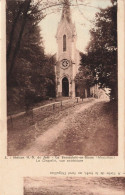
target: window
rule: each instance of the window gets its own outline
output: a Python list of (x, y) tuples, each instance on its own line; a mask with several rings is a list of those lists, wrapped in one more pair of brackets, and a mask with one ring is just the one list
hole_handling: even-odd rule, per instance
[(66, 51), (66, 35), (64, 35), (63, 38), (63, 51)]

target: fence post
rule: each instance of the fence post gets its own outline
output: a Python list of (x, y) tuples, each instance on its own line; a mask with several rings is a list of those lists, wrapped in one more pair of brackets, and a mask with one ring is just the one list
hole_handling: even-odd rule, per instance
[(32, 123), (34, 126), (34, 119), (33, 110), (33, 108), (31, 112), (32, 118)]
[(53, 111), (55, 108), (55, 104), (53, 104)]

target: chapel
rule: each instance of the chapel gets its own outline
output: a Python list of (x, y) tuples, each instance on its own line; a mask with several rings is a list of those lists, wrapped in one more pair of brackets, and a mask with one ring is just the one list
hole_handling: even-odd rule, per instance
[(56, 35), (56, 39), (58, 47), (56, 55), (56, 64), (55, 68), (56, 82), (56, 97), (64, 96), (67, 97), (76, 97), (77, 95), (77, 90), (75, 84), (75, 77), (78, 72), (80, 61), (80, 56), (79, 52), (76, 47), (77, 35), (75, 25), (75, 23), (73, 23), (71, 14), (70, 5), (68, 0), (64, 0), (64, 1), (61, 18), (60, 23), (59, 21)]

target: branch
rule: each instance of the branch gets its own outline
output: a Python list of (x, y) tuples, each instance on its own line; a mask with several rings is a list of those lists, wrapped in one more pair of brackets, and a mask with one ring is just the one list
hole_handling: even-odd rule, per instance
[[(78, 4), (78, 0), (76, 0), (76, 3), (79, 11), (84, 18), (85, 19), (91, 23), (94, 23), (86, 17), (85, 16), (81, 10), (80, 11), (79, 5), (80, 5), (82, 4)], [(89, 6), (87, 5), (82, 5), (85, 6)]]

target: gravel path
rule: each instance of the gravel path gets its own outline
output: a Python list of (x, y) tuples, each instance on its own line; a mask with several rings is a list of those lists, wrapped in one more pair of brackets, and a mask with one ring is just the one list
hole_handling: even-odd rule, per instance
[[(35, 140), (29, 148), (23, 150), (20, 154), (21, 156), (30, 155), (36, 155), (34, 156), (43, 155), (116, 155), (117, 146), (115, 146), (115, 143), (117, 138), (116, 133), (112, 132), (114, 128), (112, 124), (106, 124), (103, 126), (109, 125), (108, 129), (111, 128), (111, 130), (109, 133), (107, 129), (103, 128), (103, 131), (100, 132), (100, 126), (99, 128), (95, 128), (90, 125), (95, 125), (98, 126), (101, 124), (96, 124), (101, 121), (102, 119), (102, 123), (109, 118), (104, 119), (100, 116), (99, 122), (98, 120), (96, 114), (100, 115), (102, 111), (103, 110), (101, 110), (105, 102), (101, 102), (98, 100), (94, 100), (83, 104), (79, 105), (69, 110), (68, 114), (63, 116), (60, 121), (58, 121), (55, 125), (54, 121), (52, 122), (51, 127), (50, 127)], [(96, 116), (97, 121), (96, 119), (91, 116), (92, 115)], [(40, 132), (40, 126), (36, 126), (37, 129), (38, 127)], [(86, 128), (86, 127), (89, 123), (90, 126)], [(92, 110), (93, 106), (95, 110)], [(109, 147), (109, 143), (110, 145), (110, 150)], [(97, 113), (93, 112), (97, 111)], [(101, 104), (101, 109), (100, 107)], [(96, 135), (98, 134), (99, 136)]]

